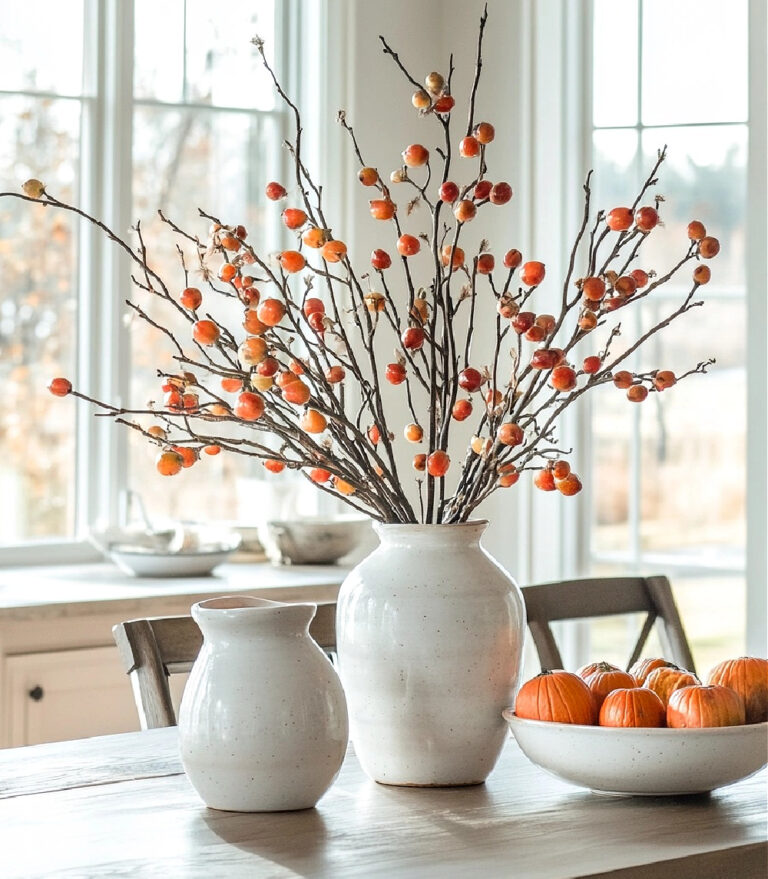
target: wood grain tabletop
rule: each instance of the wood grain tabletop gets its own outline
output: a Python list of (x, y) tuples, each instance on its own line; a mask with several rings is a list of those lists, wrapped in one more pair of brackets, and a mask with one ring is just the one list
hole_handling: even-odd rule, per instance
[(486, 784), (470, 788), (420, 789), (381, 786), (366, 778), (351, 750), (337, 780), (315, 809), (300, 812), (241, 814), (206, 809), (189, 784), (178, 759), (176, 729), (172, 728), (0, 751), (0, 875), (5, 879), (48, 877), (241, 877), (360, 877), (408, 879), (412, 877), (557, 879), (612, 876), (621, 879), (765, 878), (768, 874), (767, 787), (766, 769), (748, 779), (708, 795), (677, 797), (625, 797), (597, 795), (561, 782), (529, 763), (511, 738)]

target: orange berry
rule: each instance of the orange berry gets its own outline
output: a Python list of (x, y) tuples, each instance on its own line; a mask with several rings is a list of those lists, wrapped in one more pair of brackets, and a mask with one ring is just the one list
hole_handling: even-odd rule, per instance
[(648, 397), (648, 389), (643, 385), (639, 384), (637, 385), (632, 385), (627, 391), (627, 398), (632, 402), (642, 402)]
[(630, 272), (630, 275), (634, 281), (637, 289), (645, 288), (649, 281), (649, 277), (648, 273), (641, 269), (635, 269)]
[(699, 253), (702, 258), (706, 259), (710, 259), (716, 256), (720, 250), (720, 244), (718, 238), (707, 236), (700, 240), (699, 245)]
[(58, 377), (51, 380), (48, 385), (49, 392), (56, 396), (64, 397), (72, 392), (72, 383), (67, 379), (62, 377)]
[(543, 263), (535, 261), (531, 261), (525, 263), (522, 267), (520, 273), (520, 280), (523, 285), (531, 287), (539, 285), (544, 279), (546, 271)]
[(412, 256), (418, 253), (420, 249), (420, 240), (415, 236), (407, 234), (402, 234), (397, 241), (397, 249), (401, 256), (407, 257)]
[(481, 148), (480, 143), (475, 136), (467, 136), (460, 141), (459, 148), (460, 156), (472, 158), (477, 157), (480, 153)]
[(550, 469), (541, 469), (534, 478), (534, 485), (541, 490), (546, 491), (552, 491), (556, 488), (553, 474)]
[(493, 141), (495, 134), (495, 130), (493, 125), (487, 122), (482, 122), (475, 126), (474, 133), (475, 137), (480, 144), (487, 144)]
[(524, 433), (522, 429), (518, 424), (507, 422), (500, 426), (497, 435), (498, 441), (504, 445), (511, 446), (520, 445), (524, 440)]
[(314, 468), (309, 471), (309, 477), (313, 482), (320, 483), (326, 483), (331, 477), (331, 473), (327, 470), (323, 468)]
[(312, 409), (308, 409), (302, 415), (300, 421), (300, 427), (308, 433), (315, 434), (323, 433), (327, 426), (327, 420), (323, 414), (316, 410)]
[(311, 395), (310, 388), (298, 378), (282, 387), (283, 397), (286, 401), (295, 405), (304, 405), (309, 399)]
[(235, 408), (235, 415), (242, 420), (249, 421), (254, 421), (261, 417), (264, 411), (265, 407), (264, 399), (259, 394), (248, 391), (244, 391), (238, 396)]
[(601, 357), (592, 354), (584, 359), (582, 367), (583, 371), (588, 374), (594, 374), (600, 370), (602, 364)]
[(625, 370), (621, 370), (613, 374), (613, 382), (616, 387), (620, 389), (627, 389), (632, 385), (633, 379), (632, 373)]
[(413, 459), (412, 465), (415, 470), (422, 472), (426, 470), (426, 465), (427, 457), (425, 453), (420, 453), (415, 455)]
[(250, 335), (260, 335), (270, 328), (259, 319), (256, 308), (251, 308), (246, 310), (243, 323), (243, 327)]
[(381, 438), (381, 434), (380, 430), (378, 426), (373, 424), (368, 427), (366, 432), (368, 437), (370, 441), (374, 446), (378, 444)]
[(658, 213), (655, 208), (649, 206), (645, 206), (638, 209), (635, 214), (635, 225), (642, 231), (647, 232), (654, 228), (659, 223), (659, 218)]
[(429, 152), (422, 144), (411, 144), (402, 153), (403, 162), (406, 166), (413, 167), (417, 167), (425, 165), (429, 160)]
[(371, 186), (376, 184), (379, 179), (379, 175), (375, 168), (369, 167), (363, 167), (358, 173), (358, 180), (365, 186)]
[(446, 452), (442, 450), (438, 450), (431, 453), (427, 458), (427, 471), (430, 476), (438, 478), (443, 477), (450, 467), (450, 458)]
[(190, 310), (195, 310), (200, 307), (202, 300), (202, 293), (198, 288), (188, 287), (183, 290), (179, 297), (180, 303), (186, 308)]
[(282, 214), (283, 221), (287, 228), (294, 230), (301, 228), (307, 221), (307, 215), (304, 210), (296, 208), (286, 208)]
[(184, 465), (182, 456), (178, 452), (171, 450), (167, 450), (158, 454), (155, 460), (155, 465), (158, 472), (162, 475), (169, 476), (178, 474), (182, 469)]
[(210, 346), (214, 345), (218, 342), (220, 335), (220, 331), (217, 325), (212, 320), (201, 320), (194, 323), (192, 327), (192, 332), (194, 340), (202, 345)]
[(441, 255), (441, 260), (443, 265), (446, 266), (450, 263), (452, 264), (452, 271), (464, 265), (465, 259), (465, 254), (463, 249), (459, 247), (454, 247), (451, 245), (446, 245), (442, 248)]
[(699, 265), (694, 270), (693, 275), (693, 279), (696, 284), (703, 285), (708, 283), (711, 278), (711, 271), (709, 267), (704, 265)]
[[(253, 336), (245, 339), (238, 349), (238, 357), (241, 364), (249, 366), (252, 366), (257, 364), (266, 357), (268, 348), (266, 343), (261, 337)], [(234, 390), (234, 387), (224, 388), (227, 390)], [(231, 381), (229, 378), (223, 381)]]
[(518, 482), (519, 478), (519, 473), (514, 464), (507, 464), (499, 467), (499, 478), (498, 482), (501, 487), (508, 487)]
[(699, 241), (706, 236), (706, 229), (703, 223), (694, 219), (688, 225), (687, 232), (689, 239)]
[(520, 251), (516, 249), (512, 249), (507, 251), (504, 257), (503, 263), (505, 267), (512, 269), (518, 268), (522, 261), (522, 255)]
[(197, 450), (188, 446), (173, 446), (172, 451), (178, 454), (182, 460), (182, 468), (188, 468), (194, 465), (198, 459), (198, 454)]
[(495, 266), (495, 259), (493, 255), (489, 253), (481, 253), (477, 259), (477, 271), (481, 274), (490, 274), (493, 270)]
[(434, 111), (441, 114), (449, 113), (455, 105), (455, 99), (450, 95), (443, 95), (437, 99), (434, 104)]
[(557, 366), (552, 371), (550, 378), (550, 382), (553, 388), (559, 391), (564, 392), (572, 390), (576, 387), (577, 381), (575, 370), (568, 366)]
[(276, 474), (282, 472), (285, 468), (285, 464), (283, 461), (276, 459), (265, 459), (263, 463), (264, 468), (271, 472)]
[(609, 228), (614, 231), (623, 231), (629, 229), (632, 225), (634, 220), (634, 216), (631, 208), (625, 207), (617, 207), (608, 212), (606, 218), (606, 222)]
[(336, 263), (340, 261), (347, 253), (347, 246), (343, 241), (337, 240), (332, 240), (323, 245), (322, 252), (322, 256), (327, 262)]
[(297, 377), (291, 370), (287, 370), (278, 373), (275, 379), (276, 384), (282, 389), (286, 387), (289, 384), (299, 380)]
[(297, 251), (288, 250), (280, 253), (280, 264), (284, 272), (291, 274), (299, 272), (304, 269), (306, 265), (306, 261), (303, 255)]
[(558, 460), (553, 464), (552, 469), (553, 476), (557, 480), (561, 480), (565, 478), (570, 474), (571, 470), (570, 464), (566, 461), (562, 460)]
[(457, 221), (461, 223), (469, 222), (476, 216), (477, 210), (476, 205), (471, 201), (467, 199), (460, 200), (454, 209), (454, 215)]
[(202, 448), (203, 452), (210, 456), (218, 455), (221, 451), (221, 447), (217, 445), (207, 445)]
[(598, 320), (597, 315), (593, 312), (589, 310), (585, 310), (579, 317), (578, 321), (578, 325), (581, 330), (588, 332), (595, 328), (597, 326)]
[(338, 365), (336, 365), (329, 368), (325, 373), (325, 377), (328, 382), (332, 384), (340, 382), (345, 378), (345, 372), (344, 368)]
[(394, 216), (396, 208), (393, 202), (388, 199), (376, 199), (369, 202), (370, 213), (374, 219), (383, 220), (389, 220)]
[(676, 377), (673, 371), (667, 370), (659, 370), (654, 377), (653, 383), (658, 391), (662, 391), (671, 387), (676, 384)]
[(578, 476), (574, 473), (570, 473), (563, 479), (556, 481), (556, 489), (566, 496), (572, 496), (578, 493), (582, 488), (582, 484)]
[(333, 477), (333, 487), (343, 495), (352, 495), (356, 492), (356, 488), (350, 483), (337, 476)]
[(225, 263), (220, 267), (218, 275), (219, 279), (225, 282), (230, 282), (236, 276), (237, 270), (235, 266), (229, 263)]
[(257, 312), (259, 320), (264, 324), (269, 327), (277, 326), (285, 316), (286, 310), (284, 303), (280, 300), (272, 298), (262, 300), (258, 307)]
[(473, 408), (471, 401), (466, 399), (460, 399), (455, 402), (452, 409), (452, 417), (458, 421), (464, 421), (472, 414)]
[(327, 242), (327, 235), (326, 230), (316, 227), (312, 227), (303, 234), (302, 239), (306, 246), (315, 249), (321, 248)]
[(415, 423), (409, 423), (404, 429), (404, 436), (407, 441), (417, 443), (423, 439), (424, 432), (422, 427)]
[(147, 429), (147, 433), (153, 437), (160, 439), (165, 439), (167, 436), (167, 432), (162, 426), (158, 425), (152, 425)]

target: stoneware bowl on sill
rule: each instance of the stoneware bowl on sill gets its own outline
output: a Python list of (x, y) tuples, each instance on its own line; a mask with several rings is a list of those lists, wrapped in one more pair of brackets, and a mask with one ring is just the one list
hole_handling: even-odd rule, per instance
[(602, 793), (641, 795), (675, 795), (704, 793), (739, 781), (755, 773), (768, 763), (768, 722), (738, 726), (696, 729), (644, 728), (615, 728), (547, 722), (517, 718), (510, 708), (503, 713), (521, 749), (531, 761), (559, 779)]
[(134, 527), (122, 528), (112, 528), (91, 534), (91, 541), (125, 573), (133, 576), (155, 578), (207, 576), (236, 550), (240, 542), (240, 536), (229, 529), (223, 529), (212, 526), (179, 523), (175, 526), (156, 531), (140, 530)]
[(367, 517), (342, 515), (334, 517), (300, 518), (293, 520), (270, 520), (264, 523), (260, 531), (260, 538), (270, 560), (276, 564), (333, 564), (351, 553), (371, 532), (371, 521)]

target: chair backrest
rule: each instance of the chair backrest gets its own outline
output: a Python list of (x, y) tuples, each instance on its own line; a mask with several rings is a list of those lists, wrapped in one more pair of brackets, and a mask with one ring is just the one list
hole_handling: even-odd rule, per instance
[[(176, 718), (169, 683), (170, 674), (189, 672), (200, 650), (203, 640), (201, 631), (191, 616), (174, 616), (131, 620), (115, 625), (112, 631), (125, 669), (130, 678), (142, 729), (150, 729), (176, 725)], [(310, 632), (315, 641), (328, 653), (336, 649), (335, 601), (317, 604), (317, 612), (310, 625)]]
[(660, 636), (666, 657), (680, 666), (694, 672), (694, 662), (669, 581), (664, 575), (645, 577), (605, 577), (564, 581), (529, 586), (522, 589), (526, 606), (528, 625), (543, 669), (563, 668), (563, 661), (550, 627), (551, 622), (611, 616), (645, 611), (646, 617), (627, 665), (627, 670), (639, 658), (654, 624), (659, 622)]

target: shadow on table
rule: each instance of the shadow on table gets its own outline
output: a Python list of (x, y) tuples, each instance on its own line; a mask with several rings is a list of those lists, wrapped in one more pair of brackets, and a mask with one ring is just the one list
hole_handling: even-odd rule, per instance
[(317, 855), (326, 848), (328, 835), (325, 821), (317, 810), (313, 808), (299, 811), (252, 813), (220, 812), (209, 808), (198, 817), (212, 833), (223, 841), (244, 851), (298, 872), (310, 862), (314, 863)]

